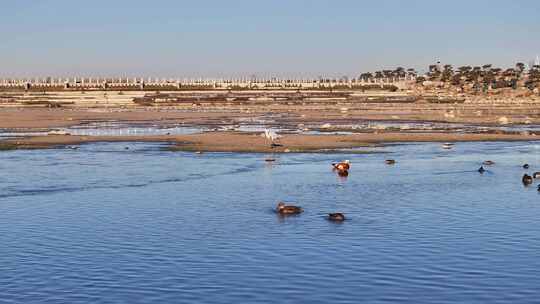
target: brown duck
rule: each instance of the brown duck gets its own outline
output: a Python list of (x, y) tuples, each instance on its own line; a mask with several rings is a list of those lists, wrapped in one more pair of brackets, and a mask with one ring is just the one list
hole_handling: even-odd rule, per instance
[(527, 186), (528, 185), (532, 184), (533, 182), (533, 177), (529, 176), (528, 174), (524, 174), (522, 178), (522, 180), (523, 184)]
[(286, 215), (299, 214), (303, 212), (303, 209), (300, 207), (292, 205), (285, 205), (285, 203), (281, 202), (279, 202), (276, 208), (276, 212), (282, 215)]
[(333, 221), (340, 222), (345, 220), (345, 217), (343, 213), (329, 213), (328, 216), (328, 220)]
[(334, 168), (335, 169), (339, 171), (348, 171), (350, 168), (350, 161), (348, 160), (345, 160), (345, 161), (335, 164), (334, 162), (332, 165)]

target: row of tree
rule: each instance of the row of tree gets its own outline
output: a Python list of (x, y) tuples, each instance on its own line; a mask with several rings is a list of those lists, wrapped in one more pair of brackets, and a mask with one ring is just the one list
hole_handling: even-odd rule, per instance
[(399, 67), (393, 70), (384, 70), (373, 72), (362, 73), (358, 80), (369, 81), (376, 81), (382, 79), (398, 79), (411, 78), (416, 79), (417, 83), (422, 83), (426, 81), (439, 82), (448, 85), (462, 87), (470, 87), (478, 90), (482, 89), (485, 91), (490, 88), (494, 89), (505, 88), (512, 88), (525, 87), (532, 90), (540, 86), (540, 65), (533, 65), (527, 71), (525, 63), (518, 62), (513, 68), (502, 69), (489, 64), (481, 66), (461, 66), (456, 69), (451, 65), (430, 65), (428, 71), (425, 75), (418, 75), (417, 71), (412, 68), (406, 69)]
[(485, 88), (491, 86), (493, 89), (511, 87), (516, 89), (520, 84), (532, 90), (537, 86), (540, 81), (540, 66), (534, 65), (527, 72), (525, 65), (521, 62), (516, 64), (514, 68), (503, 69), (494, 67), (490, 64), (475, 67), (465, 66), (460, 67), (455, 71), (451, 65), (445, 65), (442, 67), (439, 65), (431, 65), (428, 72), (425, 76), (416, 78), (418, 82), (422, 82), (426, 80), (435, 81), (439, 81), (456, 86), (463, 86), (468, 84), (474, 87), (482, 86)]
[(391, 79), (411, 77), (412, 78), (416, 77), (418, 74), (416, 70), (412, 68), (406, 69), (402, 67), (399, 67), (393, 70), (384, 70), (373, 72), (362, 73), (359, 78), (362, 80), (367, 81), (383, 79)]

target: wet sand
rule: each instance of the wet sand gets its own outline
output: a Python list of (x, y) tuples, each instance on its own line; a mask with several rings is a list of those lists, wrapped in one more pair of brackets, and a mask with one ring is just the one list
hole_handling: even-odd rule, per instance
[[(60, 108), (56, 109), (40, 108), (0, 108), (0, 128), (11, 130), (47, 130), (63, 127), (76, 126), (93, 122), (118, 122), (127, 124), (150, 123), (155, 126), (181, 125), (186, 126), (199, 126), (209, 130), (215, 130), (221, 127), (236, 126), (245, 121), (276, 128), (303, 129), (308, 126), (310, 130), (323, 131), (317, 135), (297, 134), (283, 134), (279, 142), (282, 146), (271, 148), (269, 142), (258, 133), (240, 132), (209, 132), (187, 135), (85, 136), (37, 136), (6, 140), (0, 143), (0, 150), (31, 148), (44, 148), (104, 141), (115, 141), (119, 142), (138, 141), (169, 142), (173, 150), (191, 151), (242, 152), (319, 152), (358, 148), (390, 142), (448, 142), (471, 141), (520, 141), (539, 140), (540, 136), (526, 132), (485, 132), (477, 131), (462, 133), (450, 129), (434, 130), (385, 130), (352, 132), (348, 135), (321, 134), (327, 131), (340, 131), (340, 125), (352, 125), (372, 120), (391, 122), (412, 122), (433, 121), (449, 123), (471, 123), (481, 125), (503, 125), (498, 123), (501, 117), (505, 117), (505, 124), (518, 123), (531, 124), (540, 123), (540, 105), (536, 103), (485, 104), (480, 102), (472, 104), (428, 104), (424, 103), (396, 104), (339, 103), (331, 104), (312, 103), (294, 104), (287, 103), (264, 105), (258, 105), (247, 101), (239, 105), (210, 105), (191, 107), (145, 107), (125, 109), (95, 108)], [(325, 124), (332, 125), (330, 129), (323, 128)]]
[(6, 140), (3, 145), (16, 149), (50, 148), (62, 146), (69, 146), (95, 142), (162, 142), (171, 144), (170, 149), (178, 151), (205, 152), (239, 152), (284, 153), (307, 152), (338, 152), (343, 149), (359, 148), (355, 152), (361, 153), (366, 152), (360, 149), (386, 143), (405, 142), (454, 142), (477, 141), (527, 141), (540, 140), (540, 136), (516, 134), (463, 134), (441, 133), (408, 133), (396, 132), (375, 134), (369, 133), (346, 135), (303, 135), (297, 134), (285, 135), (276, 142), (283, 146), (271, 147), (270, 142), (264, 138), (260, 134), (240, 132), (210, 132), (197, 134), (168, 136), (82, 136), (56, 135), (40, 136)]
[(46, 109), (18, 108), (16, 109), (0, 109), (0, 128), (37, 128), (42, 129), (74, 126), (93, 121), (103, 122), (110, 121), (119, 121), (127, 123), (136, 122), (154, 122), (158, 124), (181, 123), (199, 123), (203, 124), (224, 123), (229, 123), (232, 118), (245, 116), (241, 113), (213, 112), (196, 112), (155, 110), (122, 110), (78, 109)]

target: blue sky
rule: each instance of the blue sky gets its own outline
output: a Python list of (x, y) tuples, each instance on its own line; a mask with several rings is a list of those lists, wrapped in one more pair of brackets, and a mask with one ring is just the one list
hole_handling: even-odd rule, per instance
[(16, 1), (0, 0), (0, 76), (41, 76), (108, 75), (182, 77), (222, 77), (246, 75), (273, 76), (326, 76), (355, 75), (363, 71), (401, 66), (421, 69), (438, 60), (456, 65), (492, 63), (496, 65), (511, 66), (518, 60), (527, 61), (540, 53), (540, 0), (467, 0), (440, 1), (416, 0), (328, 1), (316, 0), (270, 0), (264, 1), (232, 0), (228, 1), (118, 0), (20, 0)]

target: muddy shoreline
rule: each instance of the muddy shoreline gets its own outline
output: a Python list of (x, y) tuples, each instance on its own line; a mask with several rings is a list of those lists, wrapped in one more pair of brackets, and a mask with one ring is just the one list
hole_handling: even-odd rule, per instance
[[(90, 109), (4, 108), (0, 108), (0, 129), (8, 133), (40, 130), (40, 134), (26, 135), (0, 140), (0, 150), (62, 147), (94, 142), (159, 142), (170, 143), (170, 150), (201, 152), (252, 152), (275, 153), (314, 152), (337, 152), (347, 150), (362, 153), (362, 148), (388, 143), (413, 142), (513, 141), (531, 141), (540, 139), (540, 105), (517, 106), (512, 104), (504, 108), (480, 104), (472, 105), (424, 105), (420, 104), (398, 105), (362, 105), (331, 107), (324, 110), (318, 110), (307, 105), (301, 107), (282, 105), (271, 108), (259, 108), (247, 102), (243, 107), (181, 109), (159, 108), (117, 109), (98, 108)], [(146, 134), (135, 133), (127, 135), (121, 132), (101, 132), (99, 123), (115, 123), (127, 128), (137, 125), (148, 125), (150, 131)], [(55, 129), (84, 127), (96, 122), (95, 134), (51, 135), (46, 133)], [(278, 142), (281, 146), (271, 147), (269, 141), (261, 136), (262, 128), (274, 128), (281, 137)], [(163, 129), (172, 126), (179, 129), (170, 132)], [(183, 133), (184, 128), (193, 128), (187, 134)], [(467, 124), (474, 125), (468, 129), (461, 126)], [(512, 128), (515, 124), (525, 126), (522, 128)]]
[(39, 149), (61, 147), (70, 147), (87, 143), (102, 142), (155, 142), (168, 143), (170, 150), (177, 151), (200, 152), (228, 152), (251, 153), (296, 153), (319, 152), (337, 152), (366, 153), (371, 147), (392, 143), (419, 142), (441, 142), (500, 141), (533, 141), (540, 140), (540, 136), (516, 134), (463, 134), (441, 133), (410, 133), (396, 132), (375, 134), (369, 133), (346, 135), (312, 135), (290, 134), (284, 135), (278, 140), (279, 146), (271, 147), (270, 142), (257, 133), (241, 132), (208, 132), (203, 133), (184, 135), (166, 136), (82, 136), (60, 135), (37, 136), (4, 140), (0, 145), (0, 149), (6, 150), (19, 149)]

